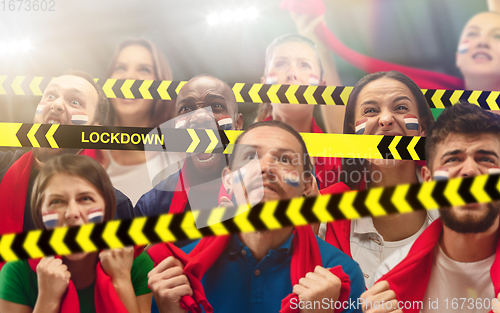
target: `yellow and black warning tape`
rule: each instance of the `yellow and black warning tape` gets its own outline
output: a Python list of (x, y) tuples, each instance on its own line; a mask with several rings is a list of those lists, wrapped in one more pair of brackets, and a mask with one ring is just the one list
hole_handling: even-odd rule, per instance
[[(232, 153), (235, 141), (242, 131), (203, 129), (189, 129), (122, 127), (106, 126), (89, 126), (46, 124), (12, 123), (0, 123), (0, 147), (37, 147), (83, 149), (136, 150), (199, 153)], [(311, 156), (316, 157), (332, 157), (355, 158), (385, 159), (425, 160), (425, 137), (396, 136), (327, 134), (301, 133)]]
[[(196, 239), (206, 236), (263, 230), (272, 230), (290, 226), (296, 226), (320, 222), (327, 222), (345, 219), (355, 219), (367, 216), (383, 216), (396, 213), (405, 213), (421, 210), (432, 210), (443, 207), (457, 206), (474, 203), (485, 203), (500, 200), (500, 176), (496, 174), (464, 178), (454, 178), (447, 181), (434, 181), (417, 184), (406, 184), (384, 188), (380, 187), (361, 191), (352, 191), (339, 194), (261, 203), (250, 209), (245, 205), (234, 208), (219, 207), (212, 210), (192, 211), (177, 215), (168, 214), (152, 217), (140, 217), (129, 220), (114, 220), (99, 224), (87, 224), (76, 227), (63, 227), (50, 230), (36, 230), (18, 234), (7, 234), (0, 237), (0, 261), (8, 261), (29, 258), (38, 258), (51, 255), (64, 255), (80, 252), (89, 252), (112, 248), (119, 248), (132, 245), (144, 245), (157, 242), (171, 242), (187, 239)], [(197, 229), (195, 225), (200, 223), (211, 226)]]
[[(321, 105), (346, 105), (350, 93), (354, 87), (342, 86), (289, 85), (250, 83), (229, 83), (235, 95), (237, 102), (242, 103), (281, 103)], [(186, 81), (135, 80), (113, 79), (96, 79), (97, 84), (101, 86), (108, 98), (143, 99), (154, 99), (169, 100), (176, 99), (179, 91)], [(463, 100), (467, 101), (489, 110), (500, 110), (500, 92), (494, 91), (451, 90), (433, 89), (422, 89), (430, 107), (434, 108), (443, 109)], [(43, 91), (53, 78), (49, 77), (7, 76), (0, 76), (0, 95), (30, 95), (41, 96)]]

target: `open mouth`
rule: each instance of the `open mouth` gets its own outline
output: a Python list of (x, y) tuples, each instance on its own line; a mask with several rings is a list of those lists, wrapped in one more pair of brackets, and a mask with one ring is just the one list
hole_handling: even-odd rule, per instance
[(474, 60), (483, 61), (491, 61), (492, 59), (491, 55), (485, 52), (477, 52), (473, 54), (472, 57)]
[(212, 161), (215, 157), (216, 156), (212, 153), (199, 153), (201, 154), (197, 154), (195, 157), (196, 160), (201, 163), (208, 163)]
[(48, 124), (62, 124), (61, 120), (58, 118), (53, 116), (49, 116), (48, 118), (47, 116), (45, 123)]

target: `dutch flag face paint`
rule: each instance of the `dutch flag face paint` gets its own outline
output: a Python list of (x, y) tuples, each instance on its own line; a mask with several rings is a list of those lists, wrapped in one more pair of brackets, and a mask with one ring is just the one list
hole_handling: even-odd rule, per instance
[(89, 211), (88, 216), (89, 223), (99, 223), (103, 222), (104, 216), (104, 214), (103, 209), (99, 208), (94, 208)]
[(313, 75), (311, 74), (309, 78), (309, 85), (311, 85), (318, 86), (320, 81), (319, 77), (315, 75)]
[(459, 54), (463, 54), (467, 53), (467, 52), (469, 49), (470, 45), (468, 41), (463, 41), (465, 42), (460, 43), (458, 47), (457, 52)]
[(218, 124), (221, 130), (231, 130), (232, 126), (232, 120), (229, 115), (222, 115), (218, 121)]
[(500, 168), (496, 167), (491, 167), (493, 168), (489, 168), (488, 171), (489, 174), (500, 174)]
[(88, 116), (86, 114), (79, 112), (77, 113), (72, 115), (72, 119), (71, 120), (74, 125), (83, 125), (87, 124), (88, 120)]
[(356, 134), (361, 135), (359, 134), (364, 134), (365, 128), (366, 128), (366, 124), (368, 119), (366, 118), (365, 118), (356, 122), (355, 131)]
[(268, 84), (277, 84), (278, 82), (278, 78), (276, 74), (269, 74), (271, 75), (267, 75), (266, 78), (265, 83)]
[(418, 130), (418, 118), (414, 115), (410, 114), (406, 114), (403, 118), (405, 123), (406, 128), (409, 130)]
[(284, 181), (289, 185), (296, 188), (300, 186), (299, 178), (297, 174), (292, 172), (284, 172), (283, 175)]
[(436, 171), (434, 173), (434, 180), (437, 181), (441, 181), (448, 180), (449, 178), (449, 172), (447, 168), (444, 168), (443, 167), (436, 169)]
[(42, 114), (43, 110), (45, 107), (45, 105), (43, 104), (39, 104), (38, 106), (37, 104), (36, 113), (37, 114)]
[(180, 129), (184, 128), (185, 122), (186, 124), (186, 119), (188, 118), (184, 117), (181, 117), (183, 118), (178, 119), (175, 124), (175, 129)]
[(46, 229), (51, 229), (57, 227), (59, 218), (59, 214), (57, 212), (53, 211), (50, 211), (42, 213), (42, 220), (44, 224)]

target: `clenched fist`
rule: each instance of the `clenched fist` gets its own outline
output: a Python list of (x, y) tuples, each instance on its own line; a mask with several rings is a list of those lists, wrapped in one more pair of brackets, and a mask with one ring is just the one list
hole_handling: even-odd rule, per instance
[[(320, 266), (316, 266), (315, 270), (306, 274), (306, 276), (300, 279), (298, 284), (293, 287), (293, 292), (298, 295), (299, 301), (308, 302), (318, 301), (322, 303), (323, 299), (328, 299), (328, 303), (336, 301), (339, 299), (341, 287), (341, 280), (327, 269)], [(302, 313), (306, 312), (310, 313), (317, 312), (334, 312), (333, 307), (327, 310), (321, 309), (314, 310), (302, 309)]]
[(39, 298), (50, 300), (56, 303), (59, 303), (70, 282), (71, 274), (68, 270), (67, 266), (63, 263), (61, 259), (57, 259), (53, 257), (45, 257), (37, 264), (37, 274), (39, 293)]
[(134, 247), (126, 247), (126, 248), (107, 250), (100, 252), (99, 257), (102, 267), (104, 271), (111, 279), (114, 283), (120, 281), (126, 280), (126, 281), (130, 280), (131, 270), (134, 258)]
[(180, 303), (182, 297), (186, 295), (192, 296), (193, 294), (189, 281), (184, 273), (182, 263), (178, 260), (171, 256), (164, 260), (148, 273), (148, 279), (149, 277), (148, 283), (158, 306), (160, 312), (164, 313), (165, 312), (173, 313), (188, 312), (181, 308)]
[[(377, 283), (370, 288), (359, 297), (363, 302), (363, 309), (362, 307), (364, 313), (403, 313), (402, 309), (398, 309), (398, 303), (395, 292), (391, 290), (389, 285), (387, 281), (382, 281)], [(373, 304), (375, 303), (380, 303), (377, 305)], [(380, 304), (384, 303), (382, 306)]]

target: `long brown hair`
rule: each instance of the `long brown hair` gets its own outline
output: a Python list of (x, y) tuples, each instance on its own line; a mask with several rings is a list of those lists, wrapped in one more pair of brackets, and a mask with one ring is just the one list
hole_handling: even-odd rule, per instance
[(31, 203), (31, 212), (35, 226), (39, 229), (45, 228), (42, 220), (41, 207), (44, 200), (44, 192), (48, 183), (54, 175), (62, 173), (78, 177), (83, 179), (95, 187), (103, 198), (105, 203), (104, 217), (104, 221), (108, 221), (113, 219), (116, 211), (116, 200), (115, 191), (107, 173), (99, 163), (90, 157), (82, 155), (72, 155), (68, 154), (51, 158), (41, 169), (34, 183), (32, 192)]
[[(415, 98), (417, 102), (417, 106), (419, 114), (422, 131), (427, 131), (434, 121), (434, 118), (427, 102), (421, 90), (416, 83), (407, 76), (397, 71), (391, 71), (387, 72), (379, 72), (366, 75), (356, 83), (349, 96), (346, 106), (344, 119), (343, 134), (355, 134), (355, 113), (356, 105), (359, 94), (366, 85), (371, 82), (383, 78), (387, 78), (396, 80), (402, 83), (408, 87)], [(343, 159), (341, 170), (338, 177), (340, 178), (342, 173), (350, 173), (345, 175), (345, 179), (339, 179), (352, 189), (359, 190), (363, 183), (369, 183), (369, 181), (365, 182), (361, 180), (354, 182), (349, 179), (351, 173), (355, 172), (360, 173), (364, 173), (368, 172), (367, 161), (358, 159)]]
[[(111, 61), (107, 74), (108, 78), (112, 76), (116, 64), (121, 51), (125, 48), (132, 45), (138, 45), (146, 48), (151, 54), (153, 60), (155, 79), (158, 80), (172, 80), (172, 75), (169, 63), (166, 57), (156, 45), (148, 39), (144, 38), (130, 38), (122, 41), (118, 46)], [(173, 118), (173, 116), (175, 101), (171, 100), (154, 100), (153, 106), (150, 114), (151, 127), (157, 126), (167, 120)], [(106, 125), (110, 125), (113, 126), (115, 122), (115, 111), (112, 105), (111, 105)]]

